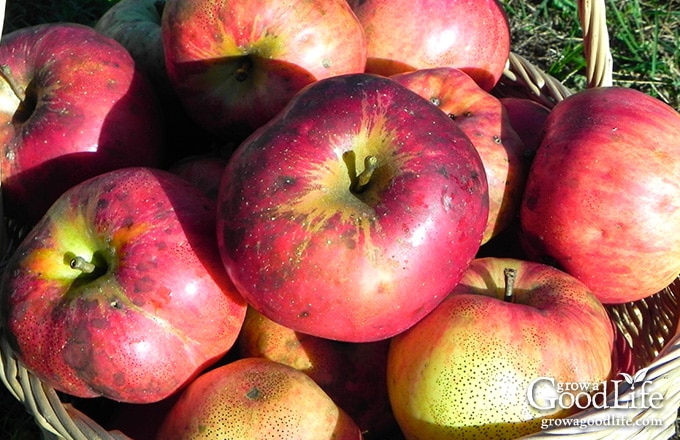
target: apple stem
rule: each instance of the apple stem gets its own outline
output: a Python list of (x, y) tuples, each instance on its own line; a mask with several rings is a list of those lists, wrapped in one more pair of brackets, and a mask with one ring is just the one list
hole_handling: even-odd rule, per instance
[(76, 256), (70, 260), (69, 265), (73, 269), (82, 271), (84, 273), (89, 274), (94, 272), (96, 268), (95, 264), (87, 261), (81, 256)]
[(354, 180), (352, 184), (351, 190), (355, 193), (360, 193), (364, 191), (370, 182), (373, 175), (375, 171), (378, 167), (378, 160), (376, 156), (370, 155), (365, 157), (364, 162), (364, 169)]
[(240, 66), (236, 69), (235, 74), (235, 79), (239, 82), (243, 82), (247, 80), (252, 66), (252, 61), (248, 57), (244, 57)]
[(513, 268), (505, 268), (504, 271), (505, 288), (504, 301), (509, 302), (513, 302), (514, 291), (514, 283), (516, 278), (517, 270)]
[(9, 65), (5, 64), (0, 64), (0, 77), (2, 77), (9, 86), (18, 99), (22, 102), (25, 100), (26, 96), (25, 90), (20, 87), (16, 82), (14, 77), (11, 72)]

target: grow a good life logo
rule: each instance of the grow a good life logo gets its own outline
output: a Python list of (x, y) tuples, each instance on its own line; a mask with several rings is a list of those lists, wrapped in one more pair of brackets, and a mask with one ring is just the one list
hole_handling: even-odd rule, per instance
[[(652, 390), (652, 381), (647, 379), (648, 368), (637, 371), (634, 375), (621, 372), (620, 379), (600, 383), (558, 382), (553, 378), (547, 377), (539, 377), (530, 383), (527, 392), (527, 397), (530, 405), (537, 410), (552, 413), (562, 409), (579, 411), (590, 408), (601, 409), (630, 409), (634, 410), (659, 409), (663, 403), (663, 393)], [(555, 419), (545, 421), (541, 428), (560, 425), (567, 426), (566, 419)], [(609, 420), (610, 424), (627, 426), (634, 422), (616, 416), (616, 420)], [(572, 419), (573, 423), (568, 424), (584, 427), (596, 424), (604, 424), (602, 420), (592, 423)], [(622, 396), (621, 389), (623, 384), (629, 384), (630, 392)], [(660, 421), (652, 421), (648, 424), (661, 425)]]

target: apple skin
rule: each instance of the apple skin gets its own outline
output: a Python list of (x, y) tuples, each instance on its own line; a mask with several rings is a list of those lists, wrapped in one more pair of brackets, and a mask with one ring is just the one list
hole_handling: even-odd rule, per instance
[[(2, 322), (18, 358), (46, 384), (76, 397), (103, 397), (127, 403), (147, 403), (159, 401), (173, 393), (204, 369), (219, 359), (233, 346), (244, 319), (247, 305), (232, 284), (220, 262), (215, 237), (215, 203), (189, 183), (169, 172), (139, 167), (111, 171), (78, 184), (63, 194), (21, 243), (9, 261), (2, 282)], [(68, 265), (77, 255), (97, 267), (90, 275)]]
[(283, 2), (276, 0), (233, 0), (220, 2), (213, 0), (167, 0), (161, 26), (168, 74), (177, 94), (190, 114), (208, 130), (226, 139), (242, 139), (277, 113), (303, 87), (316, 80), (341, 74), (363, 72), (366, 61), (366, 44), (362, 27), (345, 0), (298, 0)]
[(533, 160), (520, 210), (521, 240), (528, 258), (554, 265), (581, 280), (607, 305), (635, 301), (659, 292), (676, 279), (680, 271), (680, 113), (661, 101), (636, 90), (618, 87), (607, 87), (581, 91), (556, 104), (547, 120), (544, 138)]
[(512, 97), (504, 97), (499, 99), (506, 110), (511, 125), (515, 131), (520, 137), (526, 149), (528, 156), (532, 159), (541, 142), (544, 134), (545, 123), (551, 110), (546, 106), (531, 99)]
[(315, 381), (356, 423), (367, 438), (381, 439), (398, 428), (392, 414), (387, 393), (385, 372), (389, 339), (367, 343), (349, 343), (330, 340), (294, 331), (269, 319), (249, 306), (237, 343), (239, 356), (243, 358), (252, 357), (260, 357), (285, 364), (302, 371)]
[(440, 68), (420, 69), (395, 75), (390, 78), (432, 102), (456, 122), (459, 127), (470, 139), (480, 155), (484, 164), (489, 190), (489, 216), (482, 240), (482, 245), (507, 228), (518, 215), (529, 163), (524, 143), (512, 127), (507, 113), (500, 100), (483, 89), (468, 75), (460, 69), (445, 67)]
[(0, 58), (17, 87), (25, 91), (26, 98), (22, 103), (6, 81), (0, 74), (0, 151), (4, 158), (1, 165), (3, 194), (7, 215), (29, 225), (36, 223), (60, 194), (78, 182), (110, 170), (130, 166), (160, 166), (165, 138), (164, 120), (153, 88), (135, 64), (126, 49), (114, 40), (104, 36), (87, 26), (65, 23), (50, 23), (17, 30), (4, 36), (0, 45)]
[[(452, 120), (428, 101), (388, 78), (367, 74), (350, 74), (320, 80), (304, 88), (281, 113), (243, 142), (229, 159), (218, 196), (218, 240), (224, 265), (240, 292), (256, 310), (279, 324), (307, 334), (349, 342), (369, 342), (388, 338), (415, 324), (441, 301), (456, 283), (479, 248), (488, 213), (488, 190), (481, 158), (469, 140)], [(378, 165), (361, 192), (353, 189), (366, 170), (365, 162), (373, 156)]]
[(227, 163), (226, 159), (218, 155), (210, 154), (194, 155), (186, 157), (176, 162), (167, 168), (169, 171), (185, 179), (193, 184), (212, 199), (216, 200), (224, 171)]
[(485, 90), (491, 90), (502, 76), (510, 49), (510, 33), (508, 21), (502, 5), (494, 0), (349, 0), (350, 4), (364, 28), (367, 44), (367, 55), (366, 72), (388, 76), (412, 70), (437, 67), (451, 67), (460, 68), (468, 74)]
[[(572, 382), (601, 383), (611, 376), (614, 328), (604, 307), (582, 282), (553, 267), (533, 262), (503, 258), (481, 258), (473, 261), (461, 281), (446, 299), (424, 319), (392, 340), (388, 356), (387, 373), (388, 391), (395, 416), (407, 439), (465, 439), (479, 438), (510, 439), (540, 431), (540, 417), (564, 417), (573, 409), (559, 409), (551, 414), (532, 408), (526, 396), (532, 380), (542, 377), (554, 378), (556, 382)], [(503, 301), (505, 287), (504, 268), (513, 268), (517, 271), (512, 302)]]
[(161, 33), (161, 19), (163, 11), (164, 0), (121, 0), (109, 7), (106, 11), (97, 21), (94, 26), (96, 30), (116, 40), (127, 49), (134, 60), (147, 75), (154, 85), (158, 87), (160, 82), (165, 89), (169, 87), (165, 63), (165, 59)]
[(290, 366), (262, 358), (243, 358), (206, 372), (193, 381), (182, 393), (167, 415), (157, 435), (157, 440), (214, 439), (246, 440), (258, 438), (310, 440), (362, 440), (361, 432), (352, 419), (330, 399), (328, 395), (306, 374)]

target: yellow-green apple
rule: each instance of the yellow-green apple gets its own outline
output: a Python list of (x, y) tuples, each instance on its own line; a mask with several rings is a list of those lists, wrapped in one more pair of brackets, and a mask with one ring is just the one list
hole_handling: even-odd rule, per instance
[(245, 316), (246, 304), (231, 282), (220, 261), (215, 236), (215, 202), (186, 181), (170, 172), (141, 167), (130, 167), (111, 171), (81, 182), (62, 194), (21, 243), (8, 263), (2, 281), (1, 300), (2, 324), (18, 357), (26, 367), (47, 384), (60, 391), (79, 397), (103, 397), (129, 403), (146, 403), (158, 401), (172, 394), (207, 367), (218, 360), (233, 346)]
[(489, 196), (489, 216), (482, 240), (482, 245), (507, 227), (517, 216), (529, 165), (523, 142), (512, 127), (507, 113), (500, 100), (483, 89), (468, 75), (460, 69), (449, 67), (416, 70), (394, 75), (392, 79), (429, 100), (449, 116), (471, 140), (481, 157), (487, 177)]
[(161, 21), (165, 0), (121, 0), (116, 3), (112, 4), (97, 21), (94, 26), (96, 30), (116, 40), (127, 49), (132, 57), (156, 87), (169, 87), (161, 34)]
[(662, 290), (678, 277), (680, 270), (680, 132), (680, 113), (663, 102), (642, 92), (622, 87), (605, 87), (580, 91), (557, 104), (547, 118), (544, 137), (533, 160), (520, 210), (521, 238), (529, 258), (554, 265), (580, 279), (605, 303), (623, 303), (647, 297)]
[(352, 343), (335, 341), (294, 331), (271, 320), (249, 306), (237, 343), (239, 357), (261, 357), (288, 365), (301, 371), (309, 376), (345, 411), (350, 415), (364, 434), (364, 438), (383, 439), (398, 429), (391, 410), (387, 393), (385, 371), (389, 339), (366, 343)]
[(168, 413), (158, 432), (157, 440), (213, 439), (248, 440), (257, 438), (311, 440), (361, 440), (361, 432), (354, 422), (309, 376), (290, 366), (262, 358), (253, 357), (240, 359), (211, 370), (198, 377), (184, 390)]
[(276, 0), (167, 0), (161, 24), (167, 71), (171, 82), (184, 105), (200, 124), (215, 133), (229, 139), (241, 139), (275, 115), (301, 88), (316, 80), (341, 74), (363, 72), (366, 60), (366, 44), (362, 27), (345, 0), (295, 0), (283, 2)]
[(523, 141), (529, 159), (532, 159), (542, 140), (544, 133), (545, 122), (550, 112), (550, 108), (532, 99), (515, 97), (502, 97), (500, 100), (507, 112), (510, 122), (510, 124)]
[(0, 46), (0, 130), (2, 188), (7, 215), (29, 225), (36, 223), (61, 193), (77, 183), (106, 171), (127, 166), (160, 166), (164, 144), (164, 122), (154, 90), (122, 45), (86, 26), (66, 23), (51, 23), (20, 29), (3, 36)]
[(414, 324), (435, 307), (456, 284), (479, 248), (488, 215), (488, 189), (481, 158), (468, 138), (445, 113), (420, 96), (386, 77), (368, 74), (348, 74), (316, 81), (297, 94), (285, 109), (240, 144), (228, 162), (218, 195), (218, 240), (224, 264), (240, 292), (256, 310), (281, 325), (311, 335), (350, 342), (366, 342), (389, 338)]
[[(407, 439), (513, 439), (540, 430), (540, 419), (548, 417), (563, 417), (581, 409), (596, 388), (602, 389), (611, 375), (613, 350), (613, 326), (603, 305), (585, 285), (573, 277), (553, 267), (534, 262), (503, 258), (482, 258), (473, 260), (461, 281), (435, 310), (411, 328), (393, 338), (388, 355), (387, 372), (388, 391), (395, 417)], [(578, 385), (587, 394), (571, 393), (578, 399), (570, 400), (570, 395), (559, 391), (560, 384), (570, 388)]]
[(510, 50), (510, 33), (508, 21), (502, 5), (497, 0), (348, 0), (364, 29), (367, 45), (367, 57), (366, 72), (390, 76), (394, 74), (418, 69), (438, 67), (455, 67), (467, 72), (484, 90), (491, 90), (503, 73)]

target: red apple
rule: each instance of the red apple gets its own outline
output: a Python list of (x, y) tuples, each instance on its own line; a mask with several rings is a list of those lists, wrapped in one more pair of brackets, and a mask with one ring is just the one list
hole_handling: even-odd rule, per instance
[(169, 171), (187, 180), (193, 184), (212, 199), (216, 200), (223, 174), (228, 160), (215, 154), (202, 154), (189, 156), (177, 161), (168, 168)]
[(494, 0), (350, 0), (353, 9), (364, 28), (367, 44), (367, 59), (366, 72), (388, 75), (419, 69), (438, 67), (455, 67), (467, 72), (484, 90), (491, 90), (502, 76), (510, 50), (510, 31), (506, 15), (501, 4)]
[(157, 435), (157, 440), (212, 439), (248, 440), (256, 438), (310, 440), (361, 440), (361, 432), (352, 419), (330, 399), (328, 395), (308, 376), (295, 368), (262, 358), (244, 358), (214, 369), (198, 377), (182, 393), (167, 415)]
[(387, 393), (385, 372), (387, 352), (390, 339), (367, 343), (349, 343), (330, 340), (294, 331), (269, 319), (249, 306), (245, 320), (237, 341), (238, 352), (241, 357), (261, 357), (288, 365), (303, 372), (312, 378), (357, 424), (366, 438), (382, 439), (389, 433), (397, 429), (391, 410)]
[(7, 215), (28, 224), (35, 224), (60, 194), (78, 182), (110, 170), (130, 166), (160, 166), (164, 140), (164, 123), (154, 90), (124, 47), (114, 40), (100, 34), (90, 27), (65, 23), (54, 23), (23, 28), (3, 36), (0, 46), (0, 131), (2, 187)]
[(221, 358), (235, 342), (245, 315), (246, 303), (233, 286), (220, 262), (215, 236), (215, 203), (184, 179), (165, 171), (136, 167), (115, 170), (84, 181), (65, 192), (21, 243), (7, 264), (1, 290), (3, 326), (18, 357), (26, 367), (45, 383), (60, 391), (79, 397), (101, 396), (129, 403), (157, 402), (175, 392), (205, 368)]
[(304, 88), (281, 113), (243, 142), (229, 159), (218, 197), (218, 240), (223, 261), (237, 288), (256, 310), (281, 325), (315, 336), (351, 342), (366, 342), (389, 338), (414, 324), (432, 310), (457, 282), (479, 247), (488, 216), (488, 191), (482, 161), (468, 138), (446, 114), (418, 95), (388, 78), (366, 74), (350, 74), (320, 80)]
[(533, 259), (555, 265), (584, 282), (605, 303), (622, 303), (637, 300), (659, 292), (671, 283), (680, 274), (680, 114), (665, 103), (639, 91), (617, 87), (586, 89), (567, 98), (556, 105), (547, 119), (544, 138), (536, 153), (528, 179), (520, 213), (522, 240), (528, 256)]
[(506, 111), (499, 99), (484, 90), (468, 75), (460, 69), (445, 67), (440, 68), (421, 69), (394, 75), (392, 79), (432, 102), (456, 122), (459, 127), (470, 139), (480, 155), (484, 165), (489, 187), (489, 216), (482, 240), (482, 245), (507, 228), (517, 216), (529, 165), (524, 145), (521, 139), (512, 127)]
[(162, 33), (168, 73), (172, 84), (190, 114), (207, 129), (226, 138), (236, 138), (240, 140), (272, 117), (303, 87), (316, 80), (341, 74), (363, 72), (366, 60), (366, 45), (362, 27), (345, 0), (296, 0), (284, 2), (273, 0), (233, 0), (220, 2), (213, 0), (167, 0), (162, 20)]
[(510, 121), (510, 124), (523, 141), (527, 152), (531, 159), (541, 143), (544, 133), (545, 122), (551, 110), (547, 107), (534, 100), (530, 99), (515, 97), (505, 97), (499, 99), (505, 108)]
[[(549, 384), (583, 384), (586, 389), (603, 385), (612, 372), (613, 326), (604, 307), (582, 282), (550, 266), (521, 260), (498, 258), (475, 259), (460, 282), (446, 299), (425, 318), (401, 334), (394, 337), (388, 354), (387, 375), (388, 390), (395, 417), (407, 439), (427, 439), (475, 438), (514, 439), (540, 430), (540, 419), (546, 417), (562, 417), (579, 410), (578, 406), (587, 402), (554, 401), (561, 393)], [(514, 285), (505, 280), (507, 268), (514, 272)]]

